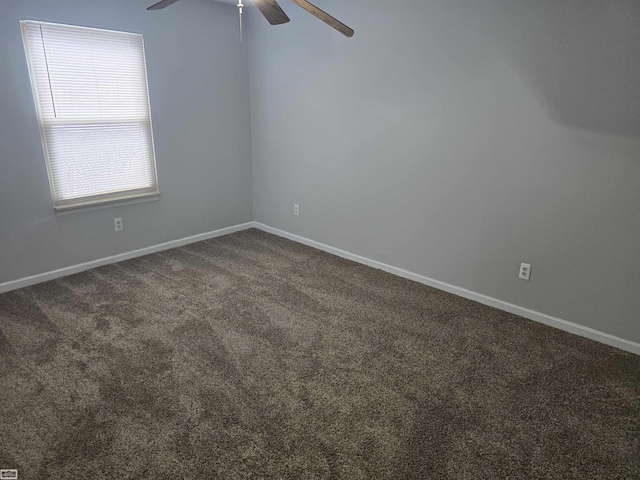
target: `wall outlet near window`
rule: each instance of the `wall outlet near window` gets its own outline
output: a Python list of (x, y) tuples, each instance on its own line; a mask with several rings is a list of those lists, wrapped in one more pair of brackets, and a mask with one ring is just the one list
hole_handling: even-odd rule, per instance
[(115, 218), (114, 221), (115, 231), (122, 231), (123, 229), (123, 223), (122, 218)]
[(519, 275), (519, 278), (524, 280), (529, 281), (530, 277), (531, 269), (531, 265), (526, 263), (521, 263)]
[(298, 204), (294, 204), (293, 212), (295, 216), (299, 216), (299, 206)]

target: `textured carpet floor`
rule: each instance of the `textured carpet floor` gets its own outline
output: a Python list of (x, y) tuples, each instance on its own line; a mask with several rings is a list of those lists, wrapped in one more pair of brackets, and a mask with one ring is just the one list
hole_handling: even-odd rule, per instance
[(0, 468), (19, 468), (20, 479), (205, 479), (264, 478), (587, 479), (640, 478), (640, 358), (255, 230), (250, 230), (105, 267), (0, 295)]

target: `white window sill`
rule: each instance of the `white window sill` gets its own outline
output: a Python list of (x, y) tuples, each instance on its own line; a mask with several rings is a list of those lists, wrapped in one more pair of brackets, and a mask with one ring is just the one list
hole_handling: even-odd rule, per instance
[(86, 202), (67, 206), (55, 207), (55, 212), (57, 216), (89, 211), (119, 206), (158, 201), (160, 197), (159, 191), (154, 193), (147, 193), (139, 195), (119, 198), (115, 198), (108, 200), (101, 200), (93, 202)]

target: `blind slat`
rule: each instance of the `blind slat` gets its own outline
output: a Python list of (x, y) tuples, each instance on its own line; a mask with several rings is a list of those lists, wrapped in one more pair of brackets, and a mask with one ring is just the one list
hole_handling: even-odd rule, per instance
[(22, 29), (42, 132), (55, 206), (86, 198), (102, 198), (121, 197), (124, 192), (157, 191), (157, 180), (151, 123), (143, 40), (142, 36), (137, 34), (23, 20)]

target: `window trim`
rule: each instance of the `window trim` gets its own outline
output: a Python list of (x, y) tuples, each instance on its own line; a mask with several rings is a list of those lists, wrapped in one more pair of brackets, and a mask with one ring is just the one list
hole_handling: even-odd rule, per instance
[(78, 213), (126, 205), (132, 205), (136, 204), (154, 202), (160, 200), (160, 193), (153, 194), (149, 194), (146, 194), (136, 197), (116, 199), (108, 201), (104, 201), (99, 203), (77, 205), (57, 208), (55, 211), (56, 216), (63, 216)]
[[(57, 215), (64, 215), (77, 212), (111, 207), (121, 205), (147, 202), (159, 200), (160, 193), (153, 127), (146, 58), (146, 50), (142, 33), (58, 23), (31, 19), (20, 20), (20, 25), (35, 107), (49, 184), (53, 208)], [(27, 27), (28, 23), (46, 24), (73, 28), (139, 35), (141, 40), (142, 54), (148, 111), (148, 120), (150, 135), (150, 151), (153, 161), (154, 187), (133, 189), (114, 192), (91, 195), (65, 200), (57, 200), (55, 194), (54, 179), (50, 159), (50, 154), (46, 139), (45, 122), (43, 117), (35, 75), (35, 70), (29, 50), (27, 39)]]

